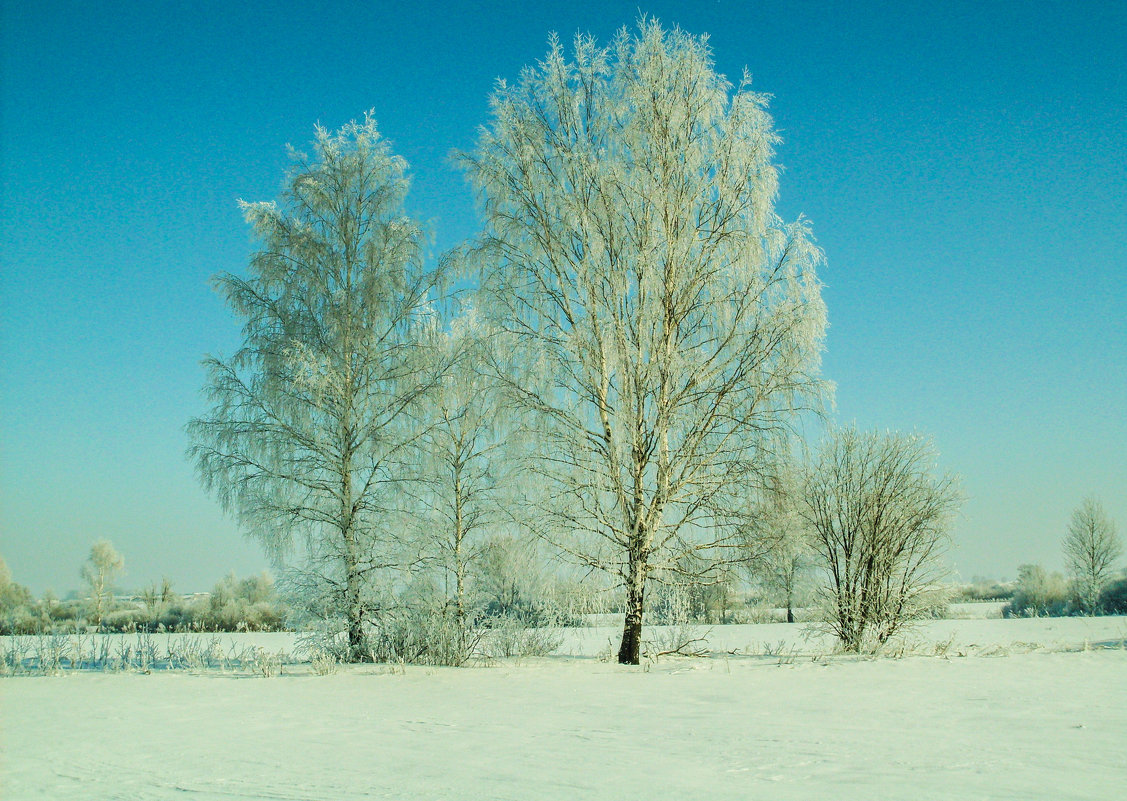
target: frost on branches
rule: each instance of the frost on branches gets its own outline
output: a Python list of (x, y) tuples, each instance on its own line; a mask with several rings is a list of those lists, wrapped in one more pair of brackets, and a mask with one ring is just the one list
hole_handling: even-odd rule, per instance
[(411, 419), (446, 368), (425, 345), (433, 325), (430, 306), (440, 275), (423, 267), (421, 230), (401, 212), (407, 187), (406, 162), (391, 153), (370, 115), (333, 133), (317, 127), (313, 160), (296, 153), (282, 201), (241, 204), (261, 247), (252, 257), (246, 277), (223, 273), (215, 283), (243, 324), (244, 344), (230, 359), (207, 358), (209, 415), (189, 423), (193, 457), (204, 484), (287, 569), (309, 609), (338, 622), (347, 635), (348, 659), (366, 659), (366, 624), (379, 609), (379, 575), (400, 559), (397, 546), (397, 484), (409, 470), (404, 461), (419, 433)]
[(704, 583), (745, 550), (746, 530), (734, 512), (771, 471), (798, 413), (818, 407), (828, 388), (817, 376), (826, 318), (815, 271), (821, 257), (802, 221), (786, 224), (772, 210), (778, 184), (772, 149), (777, 140), (763, 95), (750, 92), (747, 76), (735, 87), (715, 72), (708, 41), (643, 19), (634, 33), (624, 29), (606, 49), (587, 36), (577, 37), (570, 61), (554, 37), (544, 60), (524, 70), (516, 85), (499, 84), (492, 98), (492, 118), (464, 163), (485, 205), (486, 227), (474, 254), (481, 265), (484, 313), (526, 365), (537, 368), (533, 379), (506, 382), (508, 401), (536, 419), (539, 448), (527, 464), (543, 489), (528, 501), (541, 533), (575, 560), (614, 575), (625, 588), (625, 619), (619, 662), (639, 663), (646, 580), (682, 575)]

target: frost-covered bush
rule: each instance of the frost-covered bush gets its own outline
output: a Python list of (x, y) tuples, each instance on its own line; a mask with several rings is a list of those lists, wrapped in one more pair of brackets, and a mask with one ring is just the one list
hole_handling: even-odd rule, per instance
[(146, 610), (135, 607), (118, 609), (108, 612), (103, 617), (101, 627), (102, 631), (117, 632), (126, 632), (140, 629), (144, 630), (150, 622), (150, 615)]
[(282, 628), (286, 610), (275, 592), (272, 580), (265, 574), (239, 579), (232, 573), (217, 583), (208, 599), (206, 609), (196, 622), (198, 628), (217, 631), (270, 631)]
[[(562, 641), (559, 631), (559, 617), (547, 606), (530, 607), (526, 617), (537, 621), (537, 625), (530, 625), (522, 615), (508, 614), (486, 616), (479, 609), (470, 615), (460, 619), (453, 608), (441, 603), (426, 603), (415, 597), (403, 595), (397, 605), (389, 604), (372, 617), (374, 621), (365, 635), (369, 648), (364, 660), (380, 663), (462, 666), (479, 659), (546, 655), (557, 649)], [(303, 638), (302, 648), (312, 661), (316, 660), (328, 667), (331, 662), (355, 661), (349, 649), (342, 618), (329, 617), (318, 622), (307, 619), (305, 624), (317, 627)], [(415, 603), (401, 603), (409, 598)]]
[(952, 600), (958, 602), (999, 601), (1012, 599), (1014, 592), (1014, 582), (1000, 582), (989, 578), (975, 577), (970, 583), (959, 586), (953, 596)]
[(415, 664), (462, 666), (475, 659), (547, 655), (559, 647), (562, 639), (558, 632), (558, 619), (549, 607), (531, 606), (522, 613), (469, 618), (461, 624), (450, 610), (430, 608), (406, 608), (382, 616), (371, 639), (374, 660), (380, 662), (400, 662)]
[(513, 618), (502, 618), (495, 621), (488, 631), (484, 632), (481, 647), (481, 654), (489, 658), (529, 657), (548, 656), (560, 647), (563, 639), (557, 627), (530, 627)]
[(401, 662), (417, 664), (460, 666), (479, 654), (477, 648), (483, 635), (482, 629), (471, 621), (460, 624), (452, 614), (443, 614), (440, 609), (406, 608), (382, 615), (370, 640), (374, 662)]
[(44, 615), (52, 624), (56, 624), (76, 623), (80, 617), (81, 610), (76, 602), (68, 602), (52, 603), (45, 599), (42, 603), (45, 607)]
[(1003, 617), (1058, 616), (1073, 614), (1076, 610), (1068, 580), (1060, 573), (1046, 571), (1044, 567), (1038, 564), (1026, 564), (1019, 567), (1012, 599), (1003, 609)]
[(13, 581), (5, 562), (0, 557), (0, 634), (6, 635), (31, 633), (37, 630), (35, 623), (37, 616), (34, 611), (34, 599), (27, 588)]
[(1127, 577), (1122, 577), (1109, 583), (1100, 594), (1099, 607), (1103, 614), (1116, 615), (1127, 615)]
[(338, 671), (340, 664), (340, 659), (336, 654), (331, 651), (320, 649), (315, 649), (309, 653), (309, 660), (312, 671), (317, 675), (321, 676), (330, 675)]
[(284, 630), (287, 609), (274, 589), (272, 580), (265, 574), (242, 579), (231, 574), (217, 582), (210, 595), (186, 599), (172, 592), (167, 580), (162, 588), (152, 586), (142, 591), (139, 602), (107, 612), (102, 619), (100, 631), (118, 632), (261, 631)]

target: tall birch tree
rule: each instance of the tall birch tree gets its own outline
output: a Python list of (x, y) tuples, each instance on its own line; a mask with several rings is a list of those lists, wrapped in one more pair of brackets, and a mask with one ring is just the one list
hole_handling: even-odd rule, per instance
[(395, 485), (406, 476), (405, 456), (419, 432), (415, 411), (445, 368), (421, 344), (432, 337), (430, 307), (440, 276), (423, 265), (423, 232), (401, 211), (408, 183), (406, 162), (391, 152), (369, 113), (361, 123), (352, 122), (335, 132), (317, 126), (312, 159), (296, 151), (281, 202), (240, 203), (261, 247), (250, 260), (248, 275), (220, 274), (214, 282), (243, 324), (243, 345), (230, 359), (205, 359), (210, 414), (190, 422), (191, 454), (203, 483), (279, 563), (284, 563), (326, 615), (338, 619), (347, 635), (348, 658), (356, 662), (367, 657), (366, 628), (378, 608), (373, 579), (398, 560), (390, 519), (398, 503)]
[(802, 221), (786, 224), (772, 211), (777, 189), (773, 130), (765, 96), (750, 91), (747, 75), (735, 87), (715, 71), (707, 40), (642, 18), (636, 31), (621, 30), (608, 48), (581, 34), (569, 60), (555, 35), (545, 59), (524, 70), (517, 84), (499, 83), (492, 97), (492, 115), (475, 149), (462, 160), (483, 201), (486, 223), (476, 254), (482, 269), (483, 308), (510, 348), (539, 369), (540, 380), (507, 381), (508, 400), (537, 419), (539, 452), (528, 467), (544, 490), (536, 504), (553, 522), (540, 530), (577, 561), (614, 575), (625, 588), (625, 615), (619, 662), (639, 663), (647, 580), (688, 571), (694, 581), (716, 580), (718, 567), (742, 552), (743, 529), (730, 509), (771, 462), (796, 413), (816, 406), (825, 388), (817, 376), (825, 319), (816, 269), (821, 257)]

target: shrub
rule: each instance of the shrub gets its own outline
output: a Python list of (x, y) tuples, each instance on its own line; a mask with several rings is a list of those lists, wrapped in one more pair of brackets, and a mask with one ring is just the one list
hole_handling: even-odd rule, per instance
[(806, 471), (797, 511), (811, 531), (811, 543), (827, 581), (821, 604), (826, 627), (837, 637), (843, 650), (854, 653), (881, 645), (916, 621), (932, 617), (935, 606), (946, 599), (946, 588), (940, 583), (947, 569), (940, 558), (949, 541), (946, 528), (961, 499), (954, 476), (934, 475), (936, 455), (931, 443), (916, 436), (888, 433), (866, 433), (851, 428), (835, 431)]
[(1127, 615), (1127, 577), (1122, 577), (1109, 583), (1100, 594), (1099, 603), (1100, 610), (1105, 614), (1114, 615)]
[(119, 609), (107, 612), (102, 619), (101, 630), (113, 632), (126, 632), (147, 629), (150, 623), (150, 615), (143, 609), (134, 607)]
[(1019, 567), (1012, 600), (1003, 609), (1003, 617), (1036, 616), (1062, 616), (1072, 614), (1075, 610), (1068, 581), (1062, 574), (1055, 572), (1049, 573), (1040, 564), (1027, 564)]
[(1014, 582), (1001, 582), (985, 578), (975, 577), (970, 583), (961, 586), (952, 600), (959, 602), (994, 601), (1009, 600), (1013, 598), (1014, 592)]
[(481, 647), (483, 655), (489, 658), (524, 657), (548, 656), (560, 647), (563, 639), (558, 630), (554, 628), (532, 627), (512, 618), (504, 618), (499, 621), (485, 634)]
[(0, 557), (0, 634), (23, 634), (35, 631), (34, 622), (36, 616), (32, 608), (34, 604), (33, 597), (27, 588), (11, 580), (11, 575), (4, 561)]
[(443, 614), (441, 610), (430, 610), (415, 608), (405, 608), (382, 615), (375, 634), (370, 638), (373, 662), (401, 662), (416, 664), (460, 666), (479, 654), (477, 649), (483, 636), (483, 629), (469, 621), (461, 627), (452, 615)]

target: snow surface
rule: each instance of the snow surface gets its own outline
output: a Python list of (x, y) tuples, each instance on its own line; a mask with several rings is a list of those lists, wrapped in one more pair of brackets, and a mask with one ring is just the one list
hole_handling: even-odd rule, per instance
[[(74, 671), (55, 677), (13, 677), (0, 680), (0, 795), (1, 799), (683, 799), (1106, 799), (1122, 797), (1127, 778), (1127, 619), (947, 620), (928, 623), (913, 639), (913, 657), (872, 659), (831, 655), (802, 625), (727, 626), (711, 629), (709, 659), (664, 658), (635, 669), (599, 660), (613, 634), (611, 629), (569, 630), (560, 656), (470, 668), (352, 666), (323, 677), (298, 664), (273, 679), (222, 671), (155, 671), (151, 674)], [(277, 650), (286, 635), (246, 635)]]

